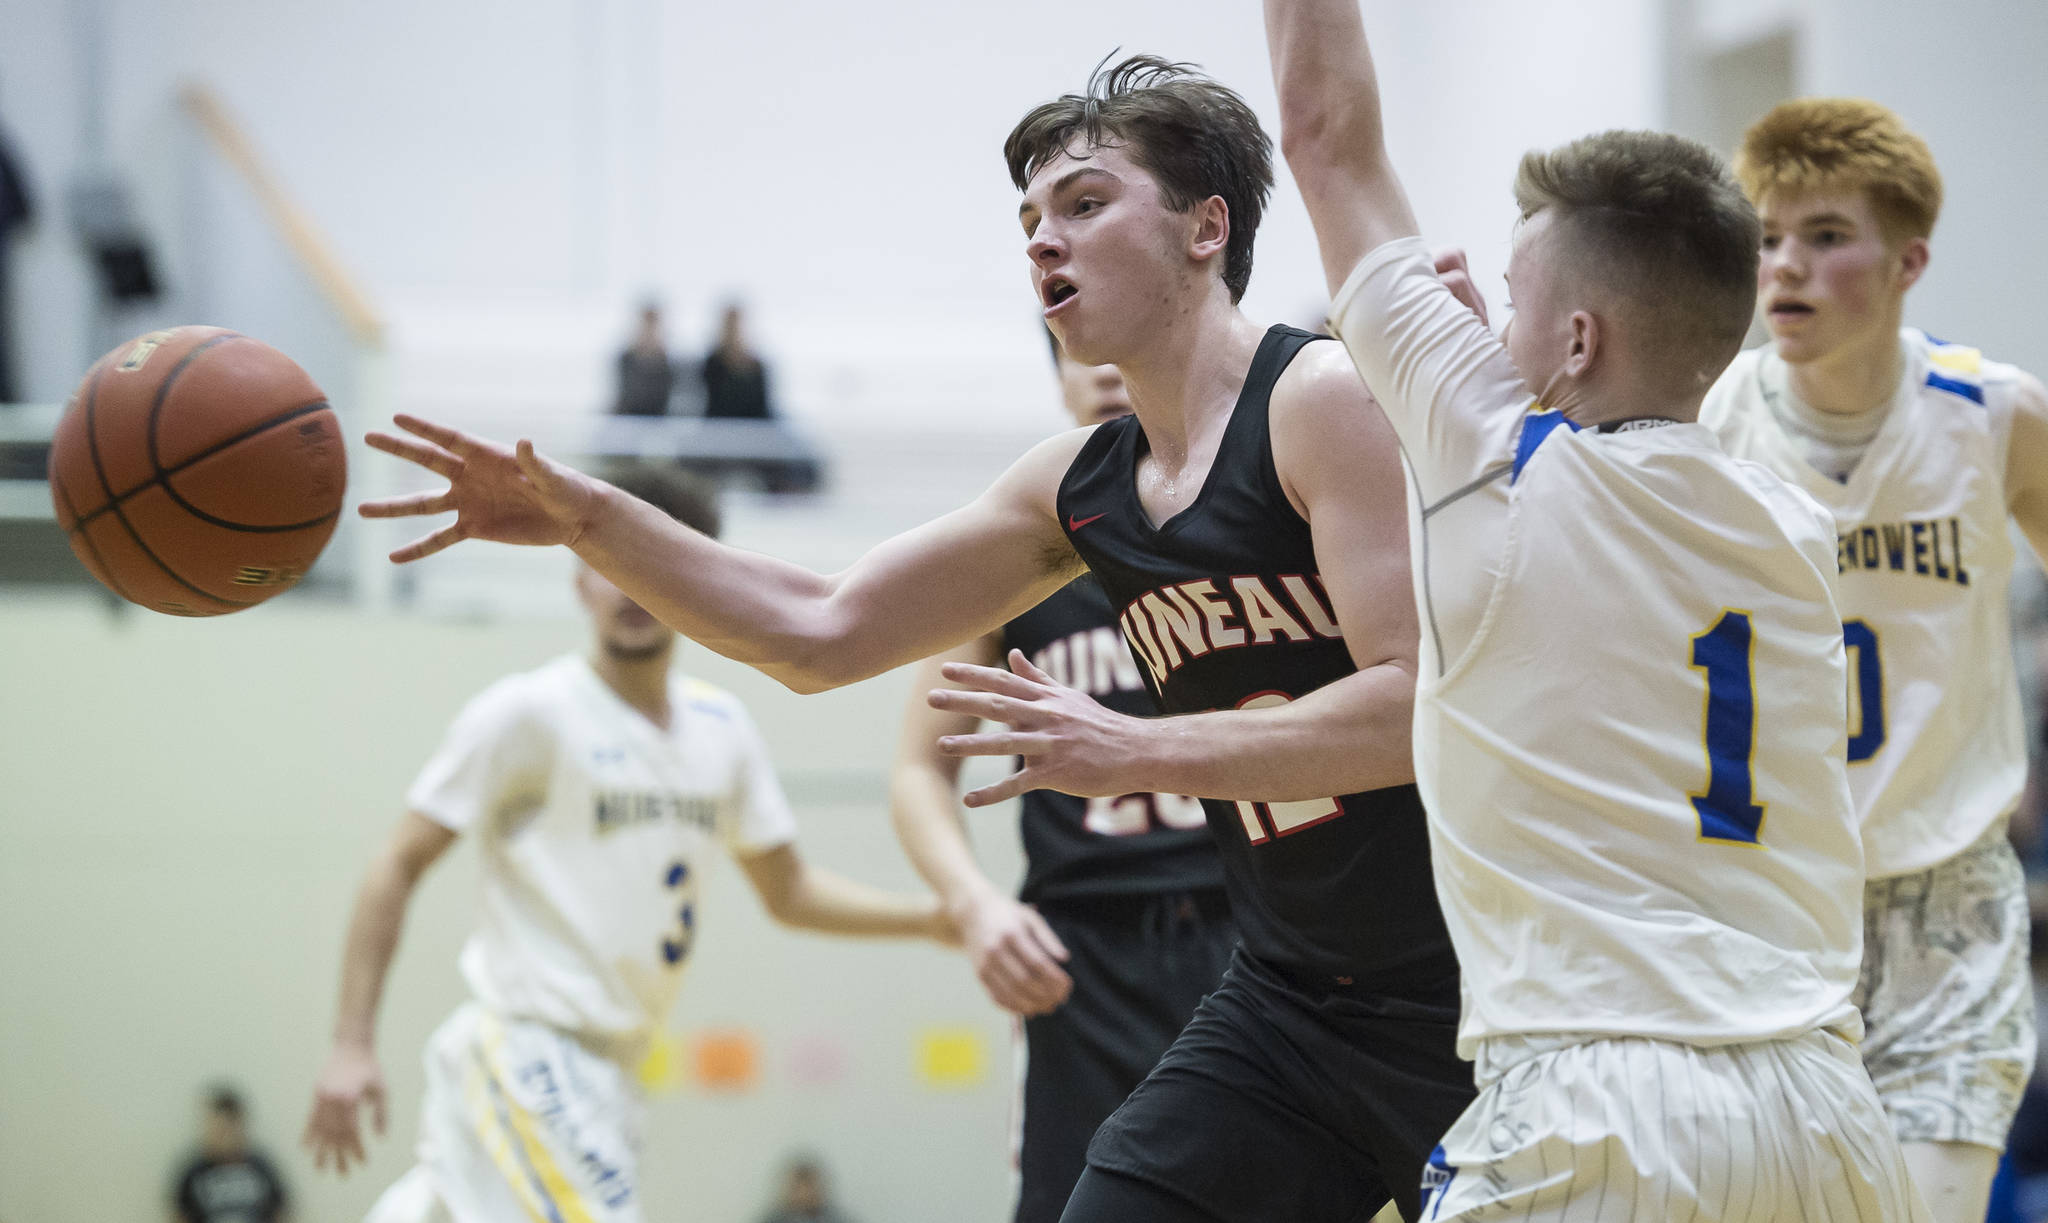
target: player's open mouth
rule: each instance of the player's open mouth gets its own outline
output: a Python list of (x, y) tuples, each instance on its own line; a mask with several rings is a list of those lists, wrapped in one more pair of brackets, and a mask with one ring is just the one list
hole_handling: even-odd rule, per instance
[(1072, 283), (1063, 277), (1055, 275), (1046, 277), (1041, 283), (1041, 296), (1049, 314), (1072, 299), (1079, 292)]
[(1768, 309), (1768, 316), (1775, 321), (1793, 321), (1810, 317), (1815, 313), (1813, 307), (1797, 301), (1779, 301), (1771, 304)]

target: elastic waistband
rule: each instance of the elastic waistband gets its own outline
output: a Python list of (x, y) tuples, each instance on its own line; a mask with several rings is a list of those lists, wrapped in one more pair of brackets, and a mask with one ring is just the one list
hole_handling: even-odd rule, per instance
[(1334, 975), (1300, 966), (1283, 964), (1254, 955), (1240, 945), (1233, 962), (1252, 975), (1312, 1000), (1341, 999), (1359, 1002), (1392, 1017), (1397, 1012), (1413, 1009), (1415, 1018), (1455, 1021), (1459, 1005), (1456, 972), (1445, 974), (1420, 965), (1366, 975)]
[(1619, 1034), (1557, 1033), (1499, 1036), (1480, 1041), (1473, 1057), (1475, 1085), (1483, 1090), (1521, 1064), (1571, 1048), (1631, 1042), (1668, 1047), (1705, 1055), (1743, 1051), (1773, 1045), (1811, 1043), (1825, 1046), (1830, 1052), (1856, 1058), (1856, 1041), (1849, 1035), (1834, 1028), (1817, 1028), (1780, 1037), (1709, 1045), (1650, 1036)]

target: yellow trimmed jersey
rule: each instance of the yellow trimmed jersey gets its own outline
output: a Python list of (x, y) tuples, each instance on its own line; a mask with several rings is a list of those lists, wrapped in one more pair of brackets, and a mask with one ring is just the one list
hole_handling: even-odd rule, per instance
[(738, 699), (705, 683), (671, 677), (669, 726), (657, 726), (613, 691), (582, 658), (567, 657), (493, 684), (466, 706), (407, 794), (409, 809), (477, 840), (482, 871), (482, 921), (462, 952), (461, 969), (477, 999), (499, 1016), (537, 1021), (566, 1032), (627, 1046), (641, 1042), (666, 1019), (699, 927), (698, 880), (713, 848), (755, 853), (793, 841), (796, 827), (759, 735)]
[(1741, 354), (1711, 391), (1701, 415), (1731, 453), (1761, 462), (1832, 511), (1841, 614), (1849, 659), (1848, 773), (1872, 878), (1922, 871), (1961, 853), (2018, 804), (2027, 769), (2022, 713), (2011, 650), (2008, 593), (2015, 553), (2009, 534), (2005, 473), (2016, 369), (1984, 360), (1977, 351), (1908, 329), (1902, 333), (1903, 372), (1882, 424), (1845, 481), (1837, 482), (1812, 467), (1773, 399), (1787, 393), (1784, 365), (1771, 344)]
[(1861, 1030), (1851, 999), (1861, 956), (1862, 855), (1845, 776), (1845, 658), (1834, 598), (1834, 532), (1825, 510), (1762, 466), (1731, 458), (1704, 427), (1659, 418), (1652, 403), (1638, 420), (1582, 431), (1557, 412), (1538, 411), (1500, 341), (1438, 282), (1422, 241), (1408, 237), (1369, 252), (1336, 297), (1332, 320), (1401, 440), (1411, 480), (1411, 555), (1423, 634), (1414, 722), (1416, 776), (1428, 810), (1435, 881), (1461, 966), (1465, 995), (1459, 1046), (1470, 1057), (1488, 1039), (1542, 1034), (1649, 1037), (1705, 1046), (1784, 1038), (1815, 1029)]

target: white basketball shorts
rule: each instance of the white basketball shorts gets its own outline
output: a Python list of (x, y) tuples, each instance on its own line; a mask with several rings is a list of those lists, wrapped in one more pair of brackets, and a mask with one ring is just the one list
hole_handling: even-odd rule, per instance
[(426, 1086), (418, 1148), (420, 1166), (386, 1191), (365, 1220), (375, 1223), (642, 1223), (636, 1167), (644, 1104), (628, 1069), (551, 1026), (497, 1017), (472, 1001), (458, 1009), (430, 1038), (425, 1054)]
[(1865, 1016), (1862, 1055), (1900, 1142), (1966, 1142), (2002, 1150), (2035, 1059), (2036, 1034), (2029, 956), (2029, 917), (2024, 874), (2000, 820), (1971, 847), (1926, 871), (1866, 883), (1864, 960), (1855, 999)]
[(1612, 1223), (1653, 1220), (1687, 1223), (1920, 1223), (1928, 1218), (1854, 1045), (1831, 1033), (1815, 1032), (1785, 1040), (1707, 1048), (1641, 1038), (1511, 1038), (1483, 1044), (1476, 1068), (1481, 1094), (1446, 1135), (1425, 1176), (1423, 1220), (1528, 1220)]

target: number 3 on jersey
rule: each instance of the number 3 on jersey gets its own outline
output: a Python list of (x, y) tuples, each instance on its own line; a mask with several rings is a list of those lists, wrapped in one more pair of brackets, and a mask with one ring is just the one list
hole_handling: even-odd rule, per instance
[(664, 963), (672, 966), (678, 964), (688, 955), (694, 939), (694, 912), (697, 895), (696, 881), (687, 864), (678, 861), (671, 864), (662, 878), (666, 889), (677, 894), (677, 924), (664, 933), (660, 948)]
[[(1344, 807), (1335, 797), (1307, 800), (1271, 803), (1239, 800), (1235, 803), (1250, 842), (1257, 845), (1277, 836), (1284, 836), (1344, 814)], [(1239, 703), (1237, 709), (1267, 708), (1288, 703), (1293, 699), (1285, 693), (1275, 691), (1257, 694)]]

